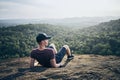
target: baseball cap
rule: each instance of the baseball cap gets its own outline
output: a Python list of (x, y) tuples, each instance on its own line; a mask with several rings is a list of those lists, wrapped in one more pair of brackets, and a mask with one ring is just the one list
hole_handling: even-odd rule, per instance
[(36, 38), (36, 40), (38, 43), (42, 41), (43, 40), (49, 39), (52, 38), (45, 33), (39, 33)]

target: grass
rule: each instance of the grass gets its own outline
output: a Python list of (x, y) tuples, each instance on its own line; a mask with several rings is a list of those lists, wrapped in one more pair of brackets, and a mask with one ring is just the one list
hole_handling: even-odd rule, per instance
[(120, 57), (114, 56), (107, 56), (95, 55), (91, 54), (93, 55), (75, 55), (75, 59), (66, 62), (66, 55), (64, 58), (63, 62), (61, 62), (65, 64), (65, 67), (59, 68), (46, 68), (39, 65), (31, 69), (29, 67), (29, 61), (30, 61), (29, 57), (19, 58), (6, 60), (0, 61), (0, 80), (52, 80), (56, 79), (63, 80), (120, 80)]

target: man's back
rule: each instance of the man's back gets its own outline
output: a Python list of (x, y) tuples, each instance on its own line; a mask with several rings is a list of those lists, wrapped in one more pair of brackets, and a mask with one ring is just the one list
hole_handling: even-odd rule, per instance
[(50, 60), (55, 58), (55, 56), (52, 49), (48, 48), (47, 48), (43, 50), (36, 49), (31, 52), (31, 58), (33, 58), (37, 60), (41, 65), (47, 67), (51, 67)]

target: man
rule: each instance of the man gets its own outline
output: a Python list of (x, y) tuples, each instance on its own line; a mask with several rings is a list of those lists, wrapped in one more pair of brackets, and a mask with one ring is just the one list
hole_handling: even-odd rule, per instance
[(51, 37), (44, 33), (40, 33), (36, 38), (36, 40), (38, 44), (38, 48), (37, 48), (33, 50), (32, 50), (31, 54), (30, 58), (31, 56), (30, 66), (31, 68), (35, 66), (34, 64), (36, 59), (39, 63), (40, 64), (45, 67), (55, 67), (53, 68), (61, 67), (62, 66), (61, 62), (65, 54), (67, 54), (67, 58), (70, 60), (74, 58), (74, 57), (71, 53), (70, 48), (69, 50), (69, 46), (65, 45), (63, 46), (59, 52), (57, 52), (57, 51), (54, 44), (51, 44), (50, 47), (47, 48), (46, 46), (48, 46), (48, 39), (52, 38)]

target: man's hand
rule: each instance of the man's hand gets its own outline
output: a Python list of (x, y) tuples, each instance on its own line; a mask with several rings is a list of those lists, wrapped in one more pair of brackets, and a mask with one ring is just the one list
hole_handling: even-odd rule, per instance
[(34, 66), (36, 66), (40, 63), (36, 62), (35, 61)]
[(30, 63), (30, 68), (34, 67), (34, 65), (35, 59), (31, 58)]

